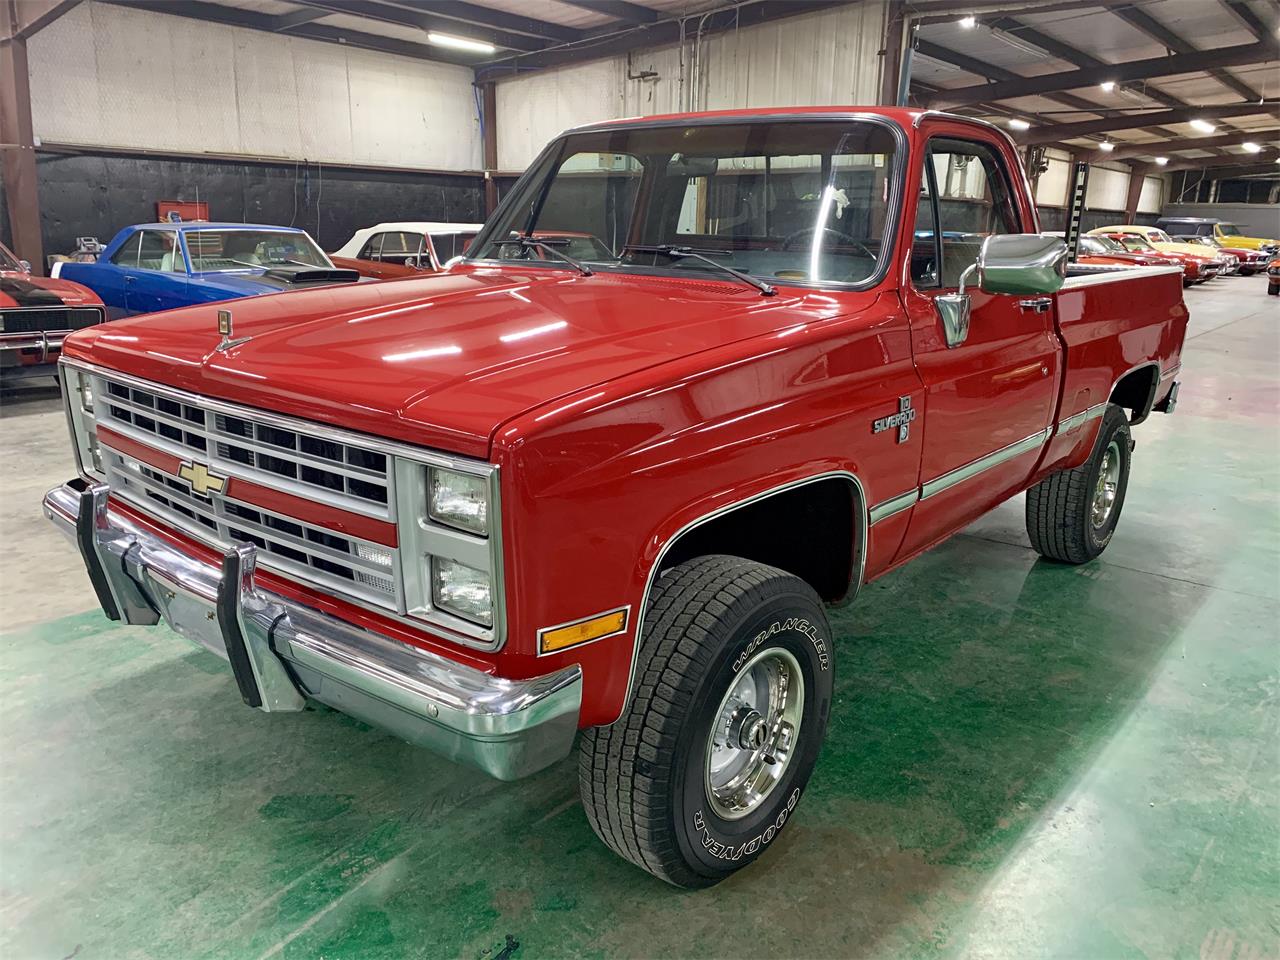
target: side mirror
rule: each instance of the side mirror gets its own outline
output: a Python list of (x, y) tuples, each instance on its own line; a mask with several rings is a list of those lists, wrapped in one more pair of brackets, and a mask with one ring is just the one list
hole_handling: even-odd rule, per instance
[(24, 273), (30, 274), (32, 269), (31, 261), (24, 259), (19, 261), (19, 265)]
[(991, 235), (984, 240), (976, 261), (961, 274), (957, 293), (940, 295), (933, 300), (942, 323), (947, 346), (953, 349), (967, 340), (970, 322), (971, 298), (965, 291), (966, 282), (976, 273), (978, 288), (987, 293), (1017, 295), (1040, 295), (1058, 292), (1065, 281), (1069, 251), (1064, 241), (1055, 237), (1045, 237), (1038, 234)]
[(1065, 281), (1069, 251), (1064, 241), (1056, 237), (1046, 237), (1036, 234), (1014, 234), (988, 237), (984, 242), (975, 265), (977, 274), (978, 287), (985, 292), (996, 294), (1027, 295), (1040, 295), (1054, 293), (1061, 289)]

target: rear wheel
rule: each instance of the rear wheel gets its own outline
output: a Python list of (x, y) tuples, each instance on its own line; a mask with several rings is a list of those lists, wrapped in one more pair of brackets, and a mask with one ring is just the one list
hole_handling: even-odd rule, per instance
[(1054, 473), (1027, 491), (1026, 526), (1033, 548), (1047, 558), (1071, 564), (1085, 563), (1101, 554), (1109, 543), (1119, 519), (1129, 478), (1132, 445), (1129, 424), (1122, 409), (1112, 403), (1106, 408), (1091, 457), (1080, 467)]
[(729, 556), (707, 556), (681, 564), (664, 573), (654, 586), (647, 605), (632, 699), (616, 724), (587, 730), (582, 739), (579, 770), (582, 801), (594, 831), (614, 852), (656, 876), (680, 887), (704, 887), (718, 882), (763, 854), (789, 819), (810, 776), (824, 738), (832, 691), (830, 630), (821, 601), (806, 583), (776, 568)]

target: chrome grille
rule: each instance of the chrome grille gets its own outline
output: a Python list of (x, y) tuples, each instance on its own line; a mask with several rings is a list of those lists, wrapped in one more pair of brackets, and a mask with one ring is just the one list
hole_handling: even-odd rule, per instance
[(274, 425), (246, 410), (242, 416), (210, 411), (146, 389), (95, 376), (99, 399), (97, 417), (100, 424), (123, 434), (153, 444), (188, 459), (193, 455), (217, 472), (227, 473), (369, 516), (393, 520), (390, 464), (385, 453)]
[(258, 548), (258, 562), (264, 567), (356, 597), (395, 611), (400, 607), (398, 557), (394, 549), (310, 524), (221, 494), (197, 496), (187, 483), (158, 469), (107, 447), (104, 467), (112, 492), (129, 500), (144, 511), (225, 549), (236, 543), (254, 543)]

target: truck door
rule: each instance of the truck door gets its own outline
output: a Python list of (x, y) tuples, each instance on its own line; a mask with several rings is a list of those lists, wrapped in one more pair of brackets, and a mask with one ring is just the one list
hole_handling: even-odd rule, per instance
[(914, 552), (969, 522), (1021, 488), (1038, 460), (1056, 404), (1060, 356), (1054, 329), (1053, 298), (987, 294), (968, 284), (965, 291), (971, 298), (970, 326), (964, 341), (950, 345), (933, 300), (940, 294), (957, 292), (962, 272), (974, 262), (986, 236), (1034, 231), (1037, 225), (1011, 148), (962, 124), (935, 123), (915, 181), (919, 192), (910, 283), (904, 286), (904, 301), (911, 319), (914, 357), (925, 391), (920, 500), (915, 507), (902, 548), (902, 556)]

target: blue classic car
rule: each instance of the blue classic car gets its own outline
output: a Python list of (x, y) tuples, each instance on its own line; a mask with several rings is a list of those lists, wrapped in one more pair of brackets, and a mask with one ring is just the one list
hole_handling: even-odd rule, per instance
[(52, 275), (81, 283), (96, 292), (105, 304), (110, 318), (319, 285), (359, 281), (357, 271), (337, 268), (304, 230), (296, 228), (230, 223), (195, 222), (142, 224), (123, 228), (94, 262), (58, 262), (53, 265)]

